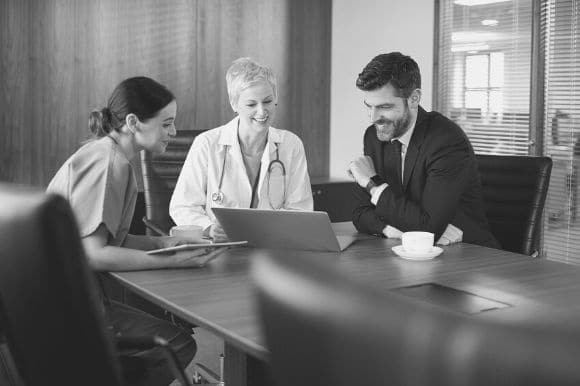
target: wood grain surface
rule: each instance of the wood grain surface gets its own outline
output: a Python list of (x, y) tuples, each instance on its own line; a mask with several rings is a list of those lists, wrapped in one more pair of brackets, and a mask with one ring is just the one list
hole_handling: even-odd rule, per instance
[(89, 111), (103, 106), (116, 84), (125, 78), (138, 75), (150, 76), (167, 85), (176, 95), (178, 102), (177, 129), (205, 129), (219, 126), (233, 117), (226, 93), (225, 72), (233, 59), (243, 56), (250, 56), (273, 67), (278, 76), (280, 99), (275, 126), (296, 132), (304, 141), (311, 175), (318, 176), (328, 175), (329, 128), (331, 0), (300, 1), (284, 0), (177, 0), (168, 2), (153, 0), (9, 0), (0, 2), (0, 167), (0, 180), (40, 186), (46, 186), (58, 168), (89, 136), (87, 124)]
[[(404, 286), (433, 282), (511, 305), (511, 307), (475, 314), (473, 318), (486, 318), (516, 323), (534, 318), (549, 318), (551, 323), (560, 321), (564, 323), (577, 320), (580, 315), (580, 267), (468, 244), (461, 244), (445, 247), (443, 254), (433, 260), (420, 262), (401, 259), (391, 251), (391, 247), (400, 244), (399, 240), (372, 238), (367, 238), (357, 242), (341, 253), (328, 253), (241, 248), (231, 249), (205, 267), (200, 269), (130, 272), (112, 274), (128, 287), (182, 317), (220, 336), (228, 343), (256, 358), (267, 359), (268, 354), (264, 342), (254, 303), (252, 281), (250, 272), (252, 261), (262, 255), (279, 255), (285, 258), (301, 255), (336, 266), (348, 276), (362, 280), (385, 291)], [(352, 234), (354, 230), (351, 223), (336, 224), (337, 233)]]

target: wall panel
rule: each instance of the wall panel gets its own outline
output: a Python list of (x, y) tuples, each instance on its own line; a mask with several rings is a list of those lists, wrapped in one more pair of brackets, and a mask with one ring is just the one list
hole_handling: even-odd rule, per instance
[(90, 111), (103, 105), (115, 85), (124, 78), (137, 75), (148, 75), (165, 84), (176, 94), (178, 101), (177, 129), (205, 129), (219, 125), (234, 117), (227, 98), (224, 74), (232, 60), (241, 56), (251, 56), (272, 66), (278, 75), (280, 98), (275, 126), (293, 131), (304, 139), (311, 175), (323, 176), (328, 174), (328, 156), (331, 1), (253, 0), (176, 0), (169, 2), (150, 0), (42, 0), (8, 0), (0, 2), (0, 180), (41, 186), (45, 186), (65, 159), (88, 137), (87, 118)]

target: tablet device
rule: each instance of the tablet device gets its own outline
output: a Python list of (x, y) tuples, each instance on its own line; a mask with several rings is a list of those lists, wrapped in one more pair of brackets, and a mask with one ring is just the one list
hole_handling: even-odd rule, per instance
[(170, 247), (147, 251), (146, 253), (151, 255), (162, 254), (167, 254), (180, 251), (191, 250), (202, 248), (217, 248), (231, 246), (238, 246), (247, 244), (247, 241), (235, 241), (231, 242), (212, 243), (194, 244), (186, 244)]

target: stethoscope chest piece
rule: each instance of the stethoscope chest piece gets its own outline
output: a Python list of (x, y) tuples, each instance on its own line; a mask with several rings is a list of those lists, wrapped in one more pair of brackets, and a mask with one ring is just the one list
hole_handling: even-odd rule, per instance
[(212, 201), (217, 204), (219, 205), (223, 204), (224, 199), (224, 195), (222, 191), (220, 190), (218, 191), (213, 193), (212, 196)]

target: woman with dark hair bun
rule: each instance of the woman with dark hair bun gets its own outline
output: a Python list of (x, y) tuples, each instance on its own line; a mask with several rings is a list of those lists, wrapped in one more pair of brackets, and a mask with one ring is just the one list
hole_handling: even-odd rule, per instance
[[(124, 80), (116, 87), (104, 108), (90, 113), (89, 128), (95, 138), (85, 144), (66, 161), (49, 184), (47, 191), (60, 194), (67, 198), (75, 214), (89, 263), (97, 271), (134, 270), (200, 266), (224, 250), (219, 248), (211, 252), (201, 249), (176, 253), (172, 255), (149, 255), (144, 251), (178, 245), (188, 240), (169, 237), (153, 237), (128, 234), (137, 196), (137, 187), (130, 161), (141, 150), (159, 153), (164, 152), (169, 140), (177, 133), (174, 125), (177, 109), (176, 99), (166, 87), (147, 77), (135, 77)], [(188, 333), (167, 322), (117, 302), (107, 301), (105, 305), (106, 318), (116, 334), (137, 336), (158, 335), (170, 342), (184, 366), (190, 362), (196, 351), (196, 344)], [(120, 361), (124, 364), (129, 384), (142, 385), (167, 385), (174, 379), (161, 351), (133, 351), (120, 354), (131, 359)]]

